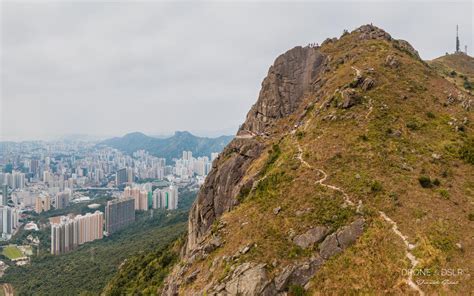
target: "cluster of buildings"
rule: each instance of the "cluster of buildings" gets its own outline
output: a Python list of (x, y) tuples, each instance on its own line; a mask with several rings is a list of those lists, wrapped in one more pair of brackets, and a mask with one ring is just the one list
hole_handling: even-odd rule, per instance
[(218, 157), (218, 153), (211, 153), (211, 160), (208, 156), (194, 158), (191, 151), (183, 151), (182, 158), (177, 160), (173, 171), (174, 174), (186, 180), (191, 178), (195, 175), (200, 177), (205, 176), (209, 173), (212, 168), (212, 163), (214, 159)]
[(218, 155), (218, 153), (211, 153), (211, 158), (206, 156), (194, 158), (191, 151), (183, 151), (181, 159), (175, 159), (175, 165), (173, 166), (166, 164), (166, 159), (152, 156), (147, 152), (143, 150), (140, 150), (133, 153), (133, 158), (131, 162), (123, 161), (123, 167), (116, 171), (115, 182), (116, 186), (126, 185), (135, 182), (136, 180), (153, 179), (161, 180), (165, 179), (180, 182), (182, 181), (187, 183), (199, 180), (201, 178), (206, 176), (212, 168), (212, 162)]
[(88, 213), (84, 215), (70, 216), (63, 216), (51, 218), (50, 222), (51, 224), (51, 254), (57, 255), (68, 252), (74, 249), (78, 246), (88, 242), (103, 238), (103, 229), (104, 221), (103, 212), (97, 211), (94, 213)]
[[(39, 142), (2, 143), (2, 152), (0, 156), (0, 194), (5, 198), (12, 201), (12, 205), (22, 210), (29, 211), (33, 210), (39, 213), (55, 208), (60, 209), (66, 207), (72, 202), (80, 202), (83, 197), (78, 190), (102, 188), (121, 189), (134, 183), (152, 180), (165, 180), (181, 186), (195, 186), (197, 189), (212, 168), (212, 162), (219, 154), (212, 152), (210, 156), (194, 157), (191, 151), (183, 151), (181, 159), (173, 159), (174, 164), (168, 164), (166, 159), (154, 156), (143, 150), (136, 151), (131, 155), (125, 154), (114, 148), (98, 146), (93, 143), (68, 141), (46, 142)], [(152, 206), (153, 202), (150, 194), (148, 207)], [(3, 191), (3, 185), (8, 189)], [(143, 208), (143, 204), (136, 207)]]
[(152, 205), (153, 209), (164, 209), (173, 210), (177, 209), (178, 205), (178, 188), (172, 185), (168, 187), (163, 189), (156, 189), (153, 191), (152, 200)]
[(17, 189), (23, 189), (25, 186), (25, 174), (21, 172), (16, 171), (12, 171), (12, 173), (7, 172), (5, 173), (0, 173), (0, 185), (6, 185), (14, 190)]
[(151, 202), (151, 185), (147, 184), (142, 185), (136, 184), (132, 184), (133, 187), (128, 186), (124, 189), (123, 196), (125, 198), (130, 198), (134, 200), (134, 205), (136, 210), (141, 210), (145, 211), (149, 209)]
[(84, 243), (98, 239), (102, 239), (104, 234), (110, 235), (127, 226), (135, 221), (135, 210), (146, 211), (151, 208), (173, 210), (178, 208), (178, 188), (172, 185), (161, 189), (156, 189), (152, 192), (152, 187), (151, 183), (139, 184), (132, 183), (131, 186), (127, 186), (120, 197), (107, 202), (104, 213), (98, 211), (92, 214), (62, 216), (50, 218), (51, 230), (51, 254), (57, 255), (68, 252), (80, 245)]
[(0, 224), (1, 238), (8, 240), (21, 226), (20, 217), (26, 220), (28, 229), (39, 229), (36, 224), (27, 223), (29, 212), (43, 213), (55, 209), (65, 209), (72, 203), (82, 202), (90, 199), (82, 192), (108, 192), (114, 199), (107, 202), (104, 212), (97, 211), (83, 215), (70, 215), (51, 218), (51, 254), (60, 254), (70, 251), (84, 243), (103, 238), (103, 235), (111, 235), (135, 221), (135, 211), (147, 211), (151, 209), (174, 210), (178, 208), (179, 197), (178, 188), (186, 187), (192, 190), (197, 189), (211, 169), (213, 160), (219, 155), (213, 152), (210, 156), (194, 157), (191, 151), (183, 151), (181, 159), (173, 159), (174, 165), (167, 164), (166, 159), (153, 156), (142, 150), (137, 151), (130, 156), (112, 148), (96, 146), (94, 143), (69, 141), (2, 143), (0, 158)]
[(167, 187), (162, 189), (158, 188), (152, 191), (152, 187), (150, 183), (143, 184), (131, 184), (131, 186), (125, 187), (123, 194), (123, 198), (130, 198), (134, 200), (135, 210), (139, 210), (146, 211), (151, 208), (156, 209), (161, 209), (174, 210), (178, 208), (178, 188), (172, 184)]

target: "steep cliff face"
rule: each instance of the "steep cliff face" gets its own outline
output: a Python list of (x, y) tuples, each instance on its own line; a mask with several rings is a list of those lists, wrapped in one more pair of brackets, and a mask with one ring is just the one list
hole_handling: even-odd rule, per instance
[[(293, 293), (304, 290), (314, 293), (332, 294), (337, 291), (348, 295), (357, 291), (379, 294), (430, 293), (440, 288), (420, 285), (414, 272), (417, 267), (438, 270), (449, 267), (466, 270), (474, 263), (472, 255), (466, 255), (465, 250), (474, 247), (473, 240), (463, 234), (474, 231), (472, 221), (474, 214), (472, 200), (474, 172), (472, 168), (472, 95), (441, 76), (423, 60), (408, 42), (394, 39), (385, 31), (370, 25), (365, 25), (338, 38), (328, 39), (318, 47), (297, 47), (278, 57), (265, 78), (257, 101), (248, 114), (236, 137), (217, 159), (190, 212), (187, 241), (180, 260), (166, 280), (163, 295), (271, 295)], [(457, 286), (440, 287), (445, 293), (472, 290), (472, 283), (467, 276), (459, 276)], [(438, 276), (422, 280), (444, 280)]]
[(189, 217), (188, 228), (187, 253), (195, 249), (202, 237), (209, 229), (213, 222), (225, 212), (229, 211), (238, 204), (237, 195), (243, 186), (248, 186), (248, 182), (253, 182), (251, 177), (246, 184), (243, 179), (249, 166), (255, 159), (259, 157), (263, 149), (263, 145), (257, 141), (250, 139), (242, 139), (236, 138), (231, 142), (214, 162), (213, 167), (198, 195), (196, 201), (191, 208)]
[(247, 170), (252, 162), (259, 157), (265, 146), (263, 142), (251, 138), (257, 135), (268, 135), (273, 125), (280, 119), (292, 114), (298, 107), (302, 101), (305, 93), (309, 93), (315, 88), (325, 65), (325, 57), (317, 48), (298, 46), (279, 56), (269, 70), (267, 76), (263, 81), (261, 90), (258, 99), (249, 112), (245, 121), (239, 130), (236, 139), (232, 141), (213, 165), (213, 169), (204, 184), (190, 213), (188, 232), (189, 233), (187, 247), (188, 252), (196, 247), (202, 237), (213, 223), (215, 219), (238, 204), (237, 197), (242, 188), (251, 187), (257, 176), (251, 176), (244, 180)]
[(288, 51), (284, 54), (278, 57), (270, 68), (266, 77), (263, 81), (261, 90), (257, 101), (250, 110), (244, 123), (239, 130), (238, 134), (245, 134), (248, 132), (256, 134), (263, 134), (268, 132), (270, 128), (276, 121), (293, 113), (298, 107), (302, 101), (305, 93), (312, 90), (316, 81), (324, 70), (326, 60), (324, 55), (316, 47), (304, 47), (298, 46)]

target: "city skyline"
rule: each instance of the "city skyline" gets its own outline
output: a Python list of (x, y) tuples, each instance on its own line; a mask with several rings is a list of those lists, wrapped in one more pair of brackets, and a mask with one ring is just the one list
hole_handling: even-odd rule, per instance
[[(247, 3), (110, 3), (1, 3), (1, 101), (0, 140), (47, 140), (73, 134), (107, 137), (138, 131), (148, 134), (170, 134), (176, 130), (188, 130), (199, 135), (233, 134), (258, 96), (260, 85), (275, 57), (296, 46), (323, 42), (327, 36), (339, 37), (344, 29), (351, 30), (363, 24), (371, 22), (393, 34), (394, 38), (408, 39), (424, 59), (431, 59), (455, 50), (456, 25), (459, 24), (461, 48), (467, 45), (469, 53), (473, 49), (472, 2), (433, 3), (421, 2), (398, 5), (384, 1), (361, 3)], [(335, 14), (341, 22), (336, 26), (332, 25)], [(431, 32), (436, 32), (436, 39)]]

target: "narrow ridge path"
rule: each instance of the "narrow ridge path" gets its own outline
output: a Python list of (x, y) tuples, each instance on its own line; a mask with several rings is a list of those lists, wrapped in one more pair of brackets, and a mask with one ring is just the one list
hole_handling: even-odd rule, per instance
[[(401, 238), (406, 248), (405, 253), (411, 264), (410, 270), (408, 272), (408, 278), (405, 280), (409, 287), (418, 292), (422, 296), (426, 295), (417, 284), (413, 280), (413, 274), (416, 267), (419, 263), (418, 259), (411, 252), (416, 246), (408, 242), (408, 237), (402, 234), (398, 227), (398, 224), (383, 212), (379, 211), (380, 216), (387, 222), (392, 225), (392, 230), (397, 236)], [(323, 177), (315, 182), (315, 183), (339, 192), (343, 194), (345, 203), (346, 205), (355, 206), (355, 204), (344, 190), (336, 186), (324, 183), (329, 175), (321, 169), (315, 168), (303, 159), (303, 150), (295, 135), (299, 126), (297, 126), (286, 135), (290, 134), (293, 137), (298, 149), (297, 159), (307, 168), (318, 171)], [(237, 136), (237, 138), (251, 138), (255, 137), (255, 133), (249, 131), (250, 135)], [(368, 112), (365, 117), (367, 119), (373, 109), (372, 104), (371, 105)], [(360, 70), (354, 67), (352, 67), (356, 71), (356, 75), (360, 76)], [(302, 129), (305, 130), (311, 120), (310, 118)], [(255, 182), (258, 183), (266, 178), (266, 176), (265, 176)], [(319, 108), (320, 109), (325, 105), (324, 101)], [(362, 205), (362, 201), (359, 199), (359, 205)], [(256, 186), (252, 186), (252, 192)]]
[(415, 269), (419, 262), (415, 256), (410, 251), (416, 247), (414, 245), (409, 243), (407, 236), (403, 235), (400, 231), (396, 222), (394, 221), (383, 212), (379, 211), (381, 217), (390, 224), (392, 225), (392, 230), (395, 234), (401, 238), (406, 247), (406, 256), (409, 260), (411, 264), (410, 271), (409, 269), (407, 283), (412, 289), (417, 291), (420, 295), (424, 296), (425, 294), (417, 284), (413, 280), (413, 274)]
[(313, 170), (315, 170), (319, 172), (323, 177), (317, 181), (315, 183), (320, 185), (324, 187), (326, 187), (339, 192), (343, 194), (345, 203), (351, 206), (355, 205), (350, 199), (348, 195), (343, 190), (336, 186), (324, 183), (327, 178), (327, 173), (320, 169), (316, 168), (314, 168), (302, 158), (303, 151), (298, 141), (296, 141), (298, 149), (298, 153), (297, 157), (303, 165)]
[[(413, 280), (413, 274), (415, 269), (419, 262), (417, 258), (410, 251), (415, 248), (415, 245), (409, 243), (408, 237), (402, 234), (398, 228), (398, 224), (389, 217), (383, 212), (379, 211), (380, 216), (387, 222), (392, 225), (392, 230), (397, 236), (401, 238), (406, 248), (405, 253), (411, 264), (411, 265), (406, 282), (408, 286), (419, 293), (419, 295), (424, 296), (425, 294), (417, 284)], [(351, 206), (355, 205), (346, 192), (340, 188), (336, 186), (323, 183), (327, 180), (327, 173), (320, 169), (315, 168), (303, 159), (303, 150), (297, 139), (295, 139), (296, 144), (298, 149), (297, 157), (304, 166), (310, 169), (317, 171), (324, 176), (315, 183), (342, 193), (344, 197), (345, 203)], [(296, 132), (292, 131), (292, 135)], [(361, 204), (361, 201), (358, 202)]]

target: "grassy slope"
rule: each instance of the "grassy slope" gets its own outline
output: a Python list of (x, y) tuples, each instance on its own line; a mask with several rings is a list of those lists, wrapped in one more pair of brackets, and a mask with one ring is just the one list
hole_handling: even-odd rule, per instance
[(465, 54), (447, 54), (449, 55), (442, 56), (430, 62), (436, 64), (441, 64), (452, 69), (470, 76), (472, 78), (474, 78), (474, 58), (471, 57)]
[(471, 86), (471, 92), (474, 87), (474, 58), (471, 57), (465, 54), (449, 54), (427, 62), (441, 75), (450, 81), (455, 83), (461, 88), (465, 88), (466, 80)]
[[(364, 215), (369, 221), (367, 230), (358, 243), (326, 264), (312, 282), (311, 292), (315, 294), (338, 290), (353, 293), (360, 290), (375, 293), (406, 293), (411, 291), (403, 281), (402, 269), (409, 267), (401, 241), (389, 229), (389, 225), (378, 217), (377, 210), (383, 210), (399, 224), (401, 231), (409, 236), (410, 241), (417, 243), (416, 254), (421, 260), (421, 267), (436, 270), (443, 268), (469, 269), (473, 264), (473, 241), (469, 234), (474, 232), (469, 216), (473, 212), (474, 176), (472, 165), (460, 160), (456, 152), (468, 136), (472, 137), (471, 125), (467, 124), (464, 132), (457, 132), (448, 123), (452, 118), (473, 120), (472, 114), (457, 106), (444, 106), (447, 92), (455, 92), (455, 86), (440, 76), (423, 62), (383, 41), (357, 41), (356, 34), (350, 34), (335, 43), (323, 46), (322, 51), (331, 56), (332, 72), (326, 74), (327, 82), (321, 90), (307, 95), (307, 100), (295, 115), (281, 120), (277, 127), (282, 138), (270, 140), (280, 149), (275, 161), (268, 163), (267, 159), (274, 159), (274, 148), (255, 162), (251, 170), (265, 171), (266, 179), (246, 197), (241, 205), (220, 218), (228, 224), (221, 234), (226, 243), (204, 260), (193, 264), (188, 273), (201, 269), (196, 281), (183, 289), (202, 290), (210, 280), (221, 280), (231, 269), (231, 265), (219, 259), (234, 254), (247, 243), (256, 243), (256, 247), (233, 264), (249, 261), (268, 263), (269, 272), (275, 272), (288, 263), (310, 256), (312, 251), (302, 250), (294, 246), (288, 238), (290, 232), (301, 233), (312, 225), (328, 225), (334, 228), (352, 221), (355, 212), (341, 207), (342, 199), (339, 193), (314, 184), (321, 177), (314, 171), (302, 167), (296, 159), (297, 150), (294, 140), (290, 135), (285, 135), (305, 106), (315, 102), (315, 108), (305, 116), (305, 122), (311, 120), (305, 132), (299, 133), (299, 140), (305, 152), (303, 157), (315, 167), (323, 169), (330, 175), (325, 183), (337, 185), (350, 194), (353, 200), (363, 200), (365, 207)], [(357, 89), (363, 97), (363, 103), (346, 111), (332, 106), (315, 113), (321, 103), (332, 97), (336, 89), (347, 84), (355, 77), (351, 65), (361, 69), (374, 68), (375, 88), (367, 92)], [(442, 290), (453, 292), (474, 290), (472, 282), (465, 277), (456, 278), (460, 284), (449, 286), (422, 286), (427, 293)], [(426, 189), (420, 186), (418, 179), (422, 175), (440, 179), (440, 185)], [(387, 54), (393, 55), (402, 63), (397, 70), (383, 66)], [(337, 115), (339, 119), (332, 121), (322, 119), (329, 114)], [(346, 55), (349, 61), (339, 65), (334, 62)], [(281, 205), (282, 211), (276, 217), (271, 210)], [(389, 135), (395, 130), (402, 132), (400, 138)], [(433, 159), (433, 153), (441, 155), (441, 159)], [(455, 243), (461, 243), (462, 249), (456, 248)], [(307, 210), (302, 216), (295, 212)]]

